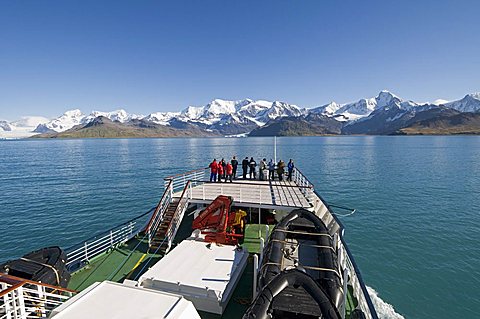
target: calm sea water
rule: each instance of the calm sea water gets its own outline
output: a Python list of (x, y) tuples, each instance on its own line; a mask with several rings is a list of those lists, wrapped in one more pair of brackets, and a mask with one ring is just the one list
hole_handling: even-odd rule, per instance
[[(356, 208), (358, 213), (342, 219), (346, 227), (346, 238), (368, 286), (373, 287), (385, 301), (393, 305), (396, 311), (408, 318), (479, 318), (480, 298), (477, 290), (480, 286), (480, 137), (461, 136), (457, 137), (320, 137), (278, 138), (278, 157), (287, 160), (292, 157), (328, 202)], [(112, 139), (0, 141), (0, 260), (16, 257), (31, 250), (48, 245), (70, 246), (93, 234), (140, 214), (154, 206), (163, 190), (163, 178), (174, 173), (206, 166), (212, 157), (249, 156), (269, 158), (273, 156), (273, 138), (213, 139)]]

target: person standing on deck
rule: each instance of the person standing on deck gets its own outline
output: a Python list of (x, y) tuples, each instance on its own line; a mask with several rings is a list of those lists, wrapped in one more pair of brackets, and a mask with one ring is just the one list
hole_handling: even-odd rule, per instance
[(227, 163), (226, 168), (225, 174), (226, 173), (225, 181), (226, 183), (228, 179), (231, 183), (232, 182), (233, 168), (232, 164), (231, 163)]
[(220, 161), (218, 164), (218, 177), (217, 181), (220, 182), (221, 182), (221, 180), (223, 176), (224, 172), (223, 166)]
[(250, 178), (251, 180), (253, 175), (253, 179), (256, 179), (256, 165), (257, 165), (254, 159), (253, 158), (252, 156), (249, 163), (250, 171)]
[(210, 182), (215, 182), (217, 177), (218, 167), (218, 163), (217, 165), (216, 159), (212, 159), (214, 160), (209, 164), (209, 167), (211, 171), (210, 178)]
[(277, 165), (277, 174), (279, 178), (280, 181), (283, 181), (283, 176), (285, 169), (285, 164), (283, 160), (280, 160)]
[(224, 158), (223, 159), (222, 157), (221, 164), (223, 168), (223, 173), (222, 178), (225, 179), (226, 175), (226, 160), (225, 162)]
[(236, 160), (236, 156), (233, 156), (232, 160), (231, 161), (232, 169), (232, 173), (233, 179), (236, 179), (236, 174), (238, 165), (238, 161)]
[(249, 161), (247, 156), (242, 162), (243, 178), (244, 179), (248, 178), (247, 177), (247, 172), (249, 165)]
[(267, 167), (266, 158), (263, 158), (260, 163), (259, 174), (259, 179), (263, 181), (263, 180), (267, 179), (265, 177), (265, 172)]
[(294, 167), (294, 163), (292, 159), (290, 159), (287, 166), (288, 170), (288, 174), (287, 181), (292, 181), (292, 176), (293, 172), (295, 165)]
[(270, 159), (269, 164), (268, 162), (269, 178), (270, 180), (274, 180), (275, 162), (274, 164), (273, 159)]

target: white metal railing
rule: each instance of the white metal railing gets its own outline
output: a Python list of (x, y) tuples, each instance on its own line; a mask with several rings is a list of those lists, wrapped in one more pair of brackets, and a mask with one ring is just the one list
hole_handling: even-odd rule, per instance
[[(210, 200), (211, 194), (222, 194), (232, 196), (237, 203), (255, 203), (261, 205), (265, 204), (270, 205), (276, 202), (280, 202), (280, 198), (272, 198), (273, 194), (270, 188), (262, 187), (254, 187), (257, 186), (265, 186), (265, 184), (252, 183), (222, 183), (202, 183), (195, 181), (191, 183), (195, 189), (195, 199)], [(309, 186), (296, 186), (279, 184), (274, 187), (287, 188), (298, 188), (306, 199), (309, 204), (315, 197), (314, 192)], [(231, 187), (232, 184), (234, 185), (238, 185), (238, 187)]]
[(154, 212), (150, 221), (145, 230), (148, 235), (149, 246), (151, 245), (153, 240), (155, 237), (156, 233), (164, 218), (165, 213), (173, 200), (173, 181), (171, 180), (166, 183), (164, 193), (157, 206)]
[(166, 188), (170, 181), (172, 181), (173, 193), (183, 190), (189, 181), (208, 181), (208, 168), (202, 168), (171, 176), (164, 178)]
[(293, 171), (292, 176), (292, 180), (296, 185), (301, 186), (301, 190), (304, 195), (310, 203), (315, 198), (314, 193), (314, 186), (302, 172), (297, 168), (296, 167)]
[(40, 317), (47, 318), (53, 309), (62, 304), (76, 293), (75, 291), (23, 279), (7, 275), (0, 275), (0, 319), (19, 319), (38, 318)]
[(167, 253), (170, 249), (177, 232), (183, 219), (185, 213), (188, 207), (189, 200), (191, 199), (192, 191), (192, 184), (188, 181), (185, 186), (181, 196), (178, 201), (178, 204), (175, 211), (172, 219), (166, 232), (165, 236), (165, 240), (167, 244), (167, 249), (166, 247), (165, 253)]
[(67, 266), (70, 271), (74, 271), (78, 269), (95, 257), (127, 241), (136, 235), (141, 230), (137, 225), (137, 220), (132, 220), (120, 225), (110, 230), (67, 249)]
[[(202, 168), (179, 174), (171, 176), (165, 178), (165, 187), (167, 188), (170, 182), (172, 183), (173, 194), (183, 190), (189, 181), (195, 186), (200, 185), (209, 180), (209, 168)], [(292, 180), (296, 185), (300, 186), (301, 191), (307, 200), (311, 203), (315, 199), (314, 192), (314, 186), (304, 174), (297, 168), (294, 168), (292, 175)], [(260, 197), (256, 199), (261, 199), (261, 195), (257, 195)], [(265, 173), (265, 176), (268, 176), (268, 173)], [(284, 180), (288, 177), (285, 175)]]
[(345, 253), (344, 259), (347, 267), (350, 278), (349, 282), (353, 289), (353, 293), (358, 302), (358, 306), (363, 312), (366, 316), (367, 319), (377, 318), (375, 313), (375, 317), (373, 316), (368, 303), (366, 294), (368, 294), (364, 286), (359, 279), (357, 274), (357, 270), (352, 261), (348, 253)]

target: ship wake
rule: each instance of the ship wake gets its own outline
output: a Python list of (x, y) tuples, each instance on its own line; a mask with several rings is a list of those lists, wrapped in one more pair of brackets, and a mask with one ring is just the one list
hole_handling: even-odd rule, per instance
[(374, 306), (380, 319), (405, 319), (405, 317), (395, 311), (394, 307), (380, 298), (377, 291), (372, 288), (367, 286), (367, 290), (370, 296)]

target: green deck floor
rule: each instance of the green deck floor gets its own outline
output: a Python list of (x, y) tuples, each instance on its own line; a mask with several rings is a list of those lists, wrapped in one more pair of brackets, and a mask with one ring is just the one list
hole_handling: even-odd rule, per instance
[(347, 294), (346, 309), (345, 313), (346, 312), (345, 318), (350, 318), (353, 311), (357, 307), (358, 303), (357, 299), (353, 296), (353, 287), (349, 285), (348, 284)]
[(146, 264), (152, 265), (160, 259), (160, 255), (155, 255), (148, 253), (148, 243), (144, 240), (133, 238), (125, 244), (110, 251), (100, 255), (91, 260), (89, 264), (81, 269), (73, 273), (68, 286), (69, 289), (80, 291), (86, 288), (95, 282), (100, 282), (106, 280), (121, 282), (125, 279), (134, 279), (138, 273)]

